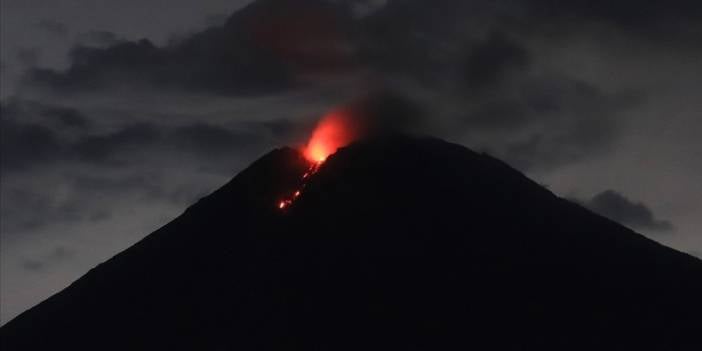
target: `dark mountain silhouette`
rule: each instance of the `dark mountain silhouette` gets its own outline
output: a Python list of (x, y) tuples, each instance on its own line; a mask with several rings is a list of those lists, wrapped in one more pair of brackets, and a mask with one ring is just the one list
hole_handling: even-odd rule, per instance
[(0, 328), (2, 350), (431, 350), (454, 349), (501, 350), (701, 350), (702, 261), (658, 244), (618, 224), (556, 196), (498, 160), (443, 141), (391, 135), (355, 143), (331, 156), (310, 180), (301, 197), (283, 212), (274, 205), (297, 185), (308, 164), (297, 151), (286, 148), (270, 152), (217, 191), (195, 204), (178, 218), (90, 272), (69, 287)]

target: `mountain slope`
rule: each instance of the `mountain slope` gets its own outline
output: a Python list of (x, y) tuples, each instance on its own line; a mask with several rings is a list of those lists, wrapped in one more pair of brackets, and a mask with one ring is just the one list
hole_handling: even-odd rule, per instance
[(604, 349), (697, 350), (702, 344), (698, 336), (702, 314), (702, 261), (657, 244), (624, 227), (559, 198), (500, 161), (439, 140), (388, 136), (352, 144), (329, 158), (309, 182), (301, 197), (284, 212), (274, 206), (282, 195), (295, 188), (309, 164), (293, 149), (279, 149), (266, 155), (219, 190), (195, 204), (182, 215), (121, 254), (92, 270), (73, 285), (0, 328), (2, 350), (77, 349), (184, 349), (195, 350), (252, 349), (311, 349), (334, 350), (381, 349)]

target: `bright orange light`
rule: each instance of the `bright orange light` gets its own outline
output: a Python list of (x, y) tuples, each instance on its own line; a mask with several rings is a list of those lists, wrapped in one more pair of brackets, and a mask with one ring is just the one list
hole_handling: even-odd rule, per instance
[(318, 123), (308, 143), (303, 152), (306, 158), (312, 162), (321, 163), (325, 161), (327, 157), (335, 152), (338, 148), (346, 145), (352, 141), (355, 137), (355, 133), (348, 117), (341, 111), (334, 111), (324, 116)]
[(300, 187), (289, 196), (278, 203), (278, 209), (286, 211), (301, 194), (302, 190), (312, 176), (317, 172), (324, 161), (339, 148), (345, 146), (356, 138), (358, 133), (351, 120), (345, 112), (341, 110), (337, 110), (326, 115), (319, 121), (309, 141), (302, 151), (303, 155), (310, 161), (309, 169), (302, 176)]

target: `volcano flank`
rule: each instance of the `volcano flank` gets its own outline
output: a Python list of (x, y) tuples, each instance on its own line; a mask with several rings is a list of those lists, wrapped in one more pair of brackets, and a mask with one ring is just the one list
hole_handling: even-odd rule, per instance
[(1, 350), (395, 350), (489, 349), (496, 350), (702, 350), (702, 261), (658, 244), (627, 228), (558, 197), (497, 159), (440, 140), (396, 135), (360, 140), (330, 155), (305, 184), (304, 192), (282, 212), (277, 205), (282, 195), (294, 191), (311, 165), (301, 152), (285, 147), (268, 153), (215, 192), (188, 208), (182, 215), (128, 249), (90, 271), (72, 285), (6, 324), (0, 331)]

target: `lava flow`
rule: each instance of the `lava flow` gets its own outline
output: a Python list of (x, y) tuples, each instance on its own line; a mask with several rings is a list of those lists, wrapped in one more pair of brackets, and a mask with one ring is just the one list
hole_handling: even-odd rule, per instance
[(334, 111), (324, 116), (318, 123), (314, 130), (310, 139), (307, 144), (301, 151), (310, 164), (309, 169), (303, 174), (298, 187), (291, 194), (279, 201), (278, 206), (279, 210), (285, 210), (301, 195), (309, 180), (319, 169), (329, 155), (333, 154), (337, 149), (346, 145), (356, 138), (356, 134), (349, 117), (342, 111)]
[(312, 163), (309, 169), (303, 174), (299, 187), (295, 190), (294, 190), (290, 196), (279, 201), (278, 206), (279, 210), (284, 210), (290, 206), (302, 193), (312, 175), (315, 174), (321, 165), (322, 161)]

